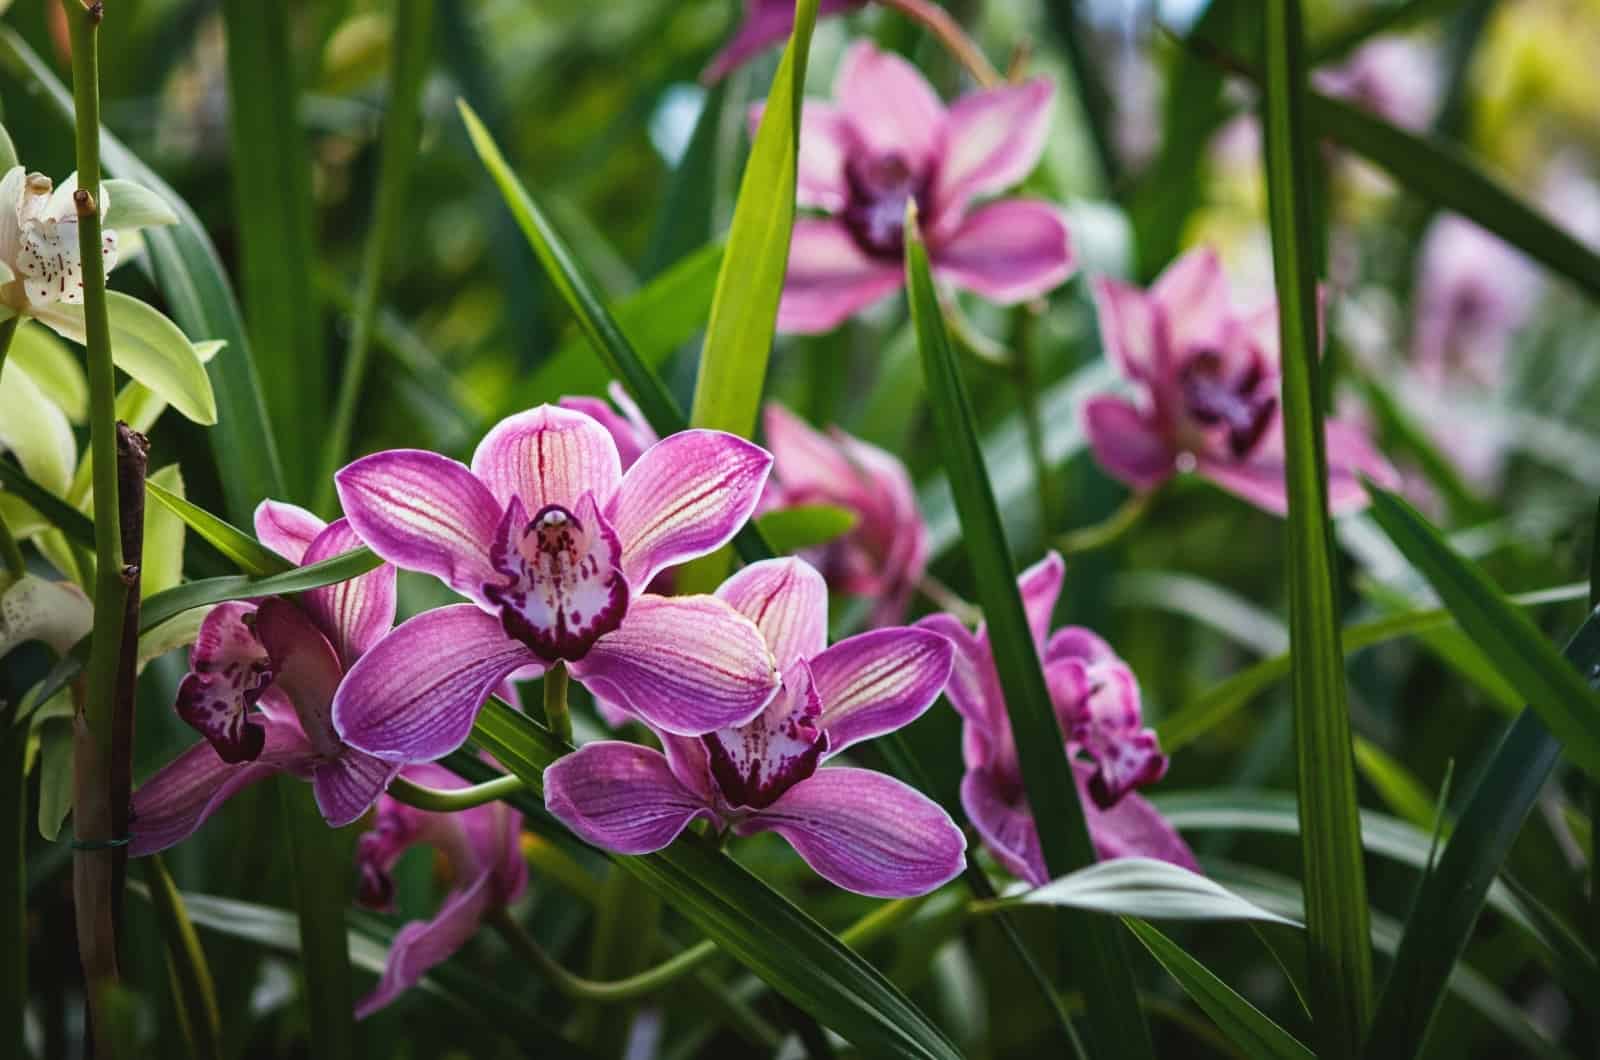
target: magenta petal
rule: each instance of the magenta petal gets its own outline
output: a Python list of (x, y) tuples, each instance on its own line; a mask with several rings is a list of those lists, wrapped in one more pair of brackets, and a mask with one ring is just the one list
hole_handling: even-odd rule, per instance
[[(837, 213), (846, 207), (850, 195), (845, 166), (857, 142), (848, 117), (832, 104), (807, 99), (803, 104), (797, 168), (796, 205)], [(765, 108), (765, 100), (752, 105), (749, 112), (749, 131), (753, 141)]]
[(961, 780), (960, 795), (963, 809), (989, 850), (1002, 865), (1016, 877), (1036, 886), (1049, 882), (1037, 832), (1019, 781), (1006, 781), (999, 772), (985, 769), (969, 769)]
[(1053, 205), (1033, 200), (1006, 200), (983, 205), (966, 216), (958, 227), (933, 248), (932, 261), (935, 275), (1000, 304), (1013, 304), (1044, 295), (1067, 280), (1077, 265), (1063, 217)]
[(175, 708), (180, 718), (204, 736), (225, 762), (241, 762), (256, 759), (262, 751), (265, 733), (257, 717), (250, 711), (273, 679), (268, 653), (254, 633), (255, 604), (228, 601), (213, 608), (201, 625), (191, 653), (190, 671), (178, 686)]
[(943, 151), (946, 110), (935, 92), (919, 71), (899, 55), (880, 51), (866, 40), (853, 44), (844, 57), (835, 84), (835, 102), (848, 118), (861, 141), (876, 156), (898, 155), (914, 172), (931, 163)]
[(759, 713), (778, 687), (778, 676), (764, 638), (753, 623), (724, 602), (712, 596), (662, 597), (646, 594), (633, 601), (620, 627), (600, 638), (583, 658), (569, 664), (572, 674), (593, 693), (627, 709), (653, 727), (675, 734), (693, 736), (746, 722)]
[(300, 772), (316, 760), (316, 755), (292, 721), (262, 715), (263, 743), (259, 756), (252, 762), (237, 764), (226, 762), (205, 742), (193, 745), (143, 783), (133, 795), (130, 817), (130, 854), (136, 857), (159, 852), (187, 838), (232, 796), (255, 782), (282, 771)]
[(1165, 385), (1164, 333), (1162, 321), (1153, 301), (1139, 288), (1108, 277), (1096, 277), (1092, 283), (1097, 321), (1102, 343), (1109, 357), (1127, 379), (1151, 385)]
[(785, 283), (778, 314), (777, 328), (783, 333), (814, 334), (829, 331), (859, 311), (898, 290), (904, 281), (901, 264), (868, 257), (840, 221), (802, 216), (794, 223)]
[(381, 796), (402, 767), (401, 763), (389, 762), (346, 748), (336, 758), (316, 765), (311, 774), (314, 796), (324, 818), (331, 827), (342, 827), (359, 819)]
[(1086, 400), (1081, 411), (1083, 427), (1097, 460), (1106, 471), (1136, 489), (1147, 490), (1164, 481), (1173, 474), (1176, 454), (1150, 417), (1122, 398), (1104, 395)]
[(708, 430), (686, 430), (662, 440), (645, 452), (625, 475), (610, 504), (603, 507), (622, 544), (622, 569), (632, 590), (640, 593), (664, 567), (706, 554), (728, 542), (753, 513), (773, 462), (766, 450), (732, 434)]
[(563, 397), (559, 403), (563, 407), (589, 416), (607, 430), (617, 447), (622, 469), (626, 471), (648, 447), (660, 439), (624, 388), (614, 381), (606, 387), (610, 402), (598, 397), (580, 395)]
[(401, 994), (421, 981), (428, 971), (453, 955), (473, 937), (494, 901), (490, 875), (482, 874), (473, 879), (465, 888), (452, 892), (434, 919), (426, 922), (417, 921), (406, 924), (396, 935), (390, 947), (384, 971), (375, 990), (357, 1004), (356, 1019), (364, 1019), (388, 1005)]
[(1276, 455), (1259, 454), (1249, 462), (1225, 460), (1203, 455), (1197, 456), (1196, 470), (1198, 474), (1263, 511), (1280, 517), (1286, 515), (1288, 502), (1283, 459), (1280, 449)]
[[(1108, 809), (1101, 809), (1091, 798), (1081, 798), (1090, 836), (1101, 860), (1130, 856), (1145, 856), (1167, 861), (1196, 872), (1202, 871), (1191, 850), (1174, 828), (1160, 815), (1153, 805), (1136, 793), (1129, 793)], [(1074, 766), (1081, 795), (1095, 772), (1093, 765), (1078, 761)]]
[(1358, 425), (1345, 420), (1333, 419), (1325, 422), (1326, 453), (1329, 472), (1329, 507), (1332, 515), (1341, 516), (1364, 508), (1370, 500), (1359, 479), (1365, 477), (1384, 489), (1399, 489), (1400, 475), (1389, 462), (1376, 448), (1365, 431)]
[(303, 555), (312, 541), (327, 526), (322, 520), (307, 510), (292, 504), (268, 499), (261, 502), (254, 514), (254, 527), (257, 538), (270, 549), (295, 565), (304, 565)]
[(934, 180), (931, 212), (937, 216), (958, 216), (972, 198), (1000, 193), (1024, 179), (1037, 164), (1046, 143), (1054, 85), (1046, 78), (1036, 78), (1025, 83), (971, 93), (954, 102), (949, 109), (946, 148)]
[[(352, 579), (305, 593), (303, 599), (305, 608), (336, 650), (343, 666), (347, 668), (393, 627), (397, 604), (395, 568), (387, 563)], [(338, 519), (317, 535), (304, 552), (303, 564), (308, 565), (338, 556), (361, 547), (364, 543), (345, 519)]]
[(768, 402), (764, 408), (763, 425), (767, 444), (774, 456), (773, 475), (788, 492), (836, 497), (860, 489), (860, 476), (839, 445), (777, 402)]
[(736, 807), (762, 808), (770, 805), (795, 784), (814, 774), (828, 746), (828, 737), (817, 724), (823, 708), (809, 666), (804, 660), (795, 661), (783, 674), (782, 687), (758, 716), (743, 725), (719, 729), (701, 737), (707, 752), (707, 764), (723, 803)]
[(670, 768), (666, 757), (653, 749), (617, 741), (602, 741), (589, 744), (548, 767), (544, 774), (546, 808), (584, 841), (621, 854), (646, 854), (666, 847), (693, 820), (715, 816), (703, 798), (683, 786)]
[(898, 780), (870, 770), (838, 767), (823, 769), (793, 787), (769, 807), (754, 814), (735, 827), (740, 835), (769, 830), (781, 834), (818, 874), (841, 888), (865, 895), (887, 898), (918, 896), (933, 891), (959, 874), (965, 865), (966, 838), (946, 812), (929, 798)]
[(1151, 287), (1148, 297), (1159, 306), (1164, 318), (1167, 339), (1176, 350), (1194, 350), (1217, 349), (1223, 345), (1234, 314), (1225, 276), (1217, 252), (1207, 245), (1189, 251), (1167, 267)]
[(622, 477), (620, 457), (615, 443), (602, 425), (585, 414), (547, 404), (500, 420), (475, 449), (471, 465), (472, 474), (485, 484), (502, 509), (516, 496), (532, 514), (553, 503), (571, 511), (585, 492), (592, 492), (602, 508), (614, 493)]
[[(967, 724), (964, 728), (966, 734), (977, 734), (976, 760), (968, 759), (969, 768), (991, 764), (991, 750), (1010, 745), (1009, 723), (986, 635), (969, 630), (952, 615), (940, 613), (922, 618), (915, 626), (945, 637), (954, 648), (951, 672), (944, 692), (951, 704)], [(970, 747), (974, 740), (969, 737), (965, 741)]]
[(401, 568), (433, 574), (467, 597), (481, 601), (481, 587), (498, 578), (489, 562), (488, 552), (504, 508), (464, 465), (434, 453), (418, 450), (391, 450), (367, 456), (343, 468), (335, 477), (340, 501), (349, 523), (364, 542), (383, 558)]
[(786, 670), (794, 661), (815, 657), (827, 647), (827, 585), (819, 572), (805, 561), (791, 557), (761, 561), (748, 565), (729, 578), (718, 588), (716, 595), (753, 621), (764, 637), (780, 670)]
[(539, 662), (526, 647), (506, 636), (497, 618), (469, 605), (454, 605), (425, 612), (399, 626), (359, 660), (340, 685), (333, 704), (333, 723), (344, 743), (388, 761), (421, 762), (437, 759), (463, 744), (479, 708), (506, 674)]
[(1064, 562), (1059, 553), (1052, 550), (1018, 576), (1018, 589), (1036, 646), (1042, 651), (1051, 627), (1053, 615), (1064, 577)]
[(273, 674), (273, 687), (292, 704), (307, 738), (320, 754), (330, 758), (337, 756), (342, 748), (331, 721), (331, 705), (342, 676), (342, 669), (333, 648), (307, 615), (293, 603), (281, 596), (264, 600), (255, 614), (255, 632), (270, 657)]
[(829, 736), (828, 755), (834, 755), (854, 744), (898, 729), (916, 719), (933, 704), (950, 678), (955, 650), (950, 640), (931, 630), (901, 627), (869, 631), (837, 643), (811, 660), (811, 667), (823, 707), (820, 724)]

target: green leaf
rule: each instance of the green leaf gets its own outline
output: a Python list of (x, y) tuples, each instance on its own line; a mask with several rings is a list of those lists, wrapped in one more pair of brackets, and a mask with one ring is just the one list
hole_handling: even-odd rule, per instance
[(1565, 746), (1566, 755), (1592, 776), (1600, 776), (1600, 705), (1581, 674), (1549, 642), (1523, 613), (1514, 607), (1478, 567), (1452, 550), (1419, 513), (1398, 496), (1370, 485), (1373, 518), (1405, 556), (1423, 574), (1468, 635), (1505, 680), (1520, 693)]
[[(1435, 805), (1437, 801), (1404, 766), (1371, 741), (1357, 735), (1354, 742), (1355, 761), (1362, 774), (1377, 791), (1385, 803), (1401, 818), (1419, 827), (1430, 828), (1436, 816)], [(1442, 834), (1448, 834), (1447, 826)]]
[(816, 0), (801, 0), (796, 4), (793, 31), (778, 68), (742, 178), (701, 356), (690, 423), (751, 438), (754, 432), (783, 289), (795, 209), (800, 115), (808, 54), (818, 6)]
[(23, 366), (12, 363), (0, 378), (0, 451), (11, 450), (28, 476), (46, 490), (57, 495), (65, 494), (70, 485), (77, 455), (76, 441), (66, 414), (50, 400)]
[[(1494, 876), (1498, 872), (1560, 756), (1563, 747), (1532, 706), (1512, 723), (1464, 806), (1434, 870), (1423, 878), (1380, 1001), (1367, 1049), (1372, 1056), (1412, 1055), (1421, 1050), (1451, 971), (1464, 952)], [(1557, 658), (1554, 665), (1573, 676), (1600, 666), (1600, 614), (1593, 612), (1568, 643), (1565, 660)], [(1526, 620), (1520, 613), (1506, 608), (1499, 620)], [(1541, 646), (1548, 646), (1529, 625), (1529, 632)]]
[(0, 124), (0, 176), (20, 164), (15, 148), (8, 131)]
[(39, 740), (38, 766), (39, 784), (39, 805), (37, 815), (37, 826), (41, 837), (54, 843), (73, 804), (73, 740), (70, 702), (64, 690), (58, 694), (60, 706), (65, 709), (66, 717), (54, 716), (54, 704), (42, 704), (36, 712), (39, 717), (33, 724)]
[[(1017, 748), (1027, 800), (1039, 833), (1045, 862), (1052, 876), (1060, 876), (1097, 860), (1089, 838), (1076, 785), (1017, 586), (1011, 554), (977, 438), (974, 413), (945, 327), (912, 203), (906, 221), (907, 290), (941, 458), (960, 518), (962, 538), (978, 591)], [(1086, 998), (1091, 1055), (1149, 1056), (1153, 1052), (1117, 924), (1081, 913), (1062, 913), (1072, 968)]]
[(79, 359), (55, 333), (46, 327), (25, 319), (14, 334), (7, 360), (8, 364), (22, 366), (45, 396), (60, 408), (74, 424), (86, 422), (88, 398), (87, 383)]
[(0, 459), (0, 485), (25, 502), (41, 517), (63, 533), (73, 543), (92, 550), (93, 544), (93, 524), (87, 517), (33, 481), (21, 468), (7, 460)]
[[(181, 582), (185, 524), (172, 510), (161, 504), (145, 505), (140, 587), (143, 598), (176, 586)], [(147, 490), (150, 485), (180, 500), (184, 497), (185, 488), (179, 465), (173, 464), (157, 470), (146, 479)]]
[(847, 533), (854, 528), (858, 520), (856, 512), (828, 504), (810, 504), (770, 511), (758, 517), (756, 521), (763, 535), (778, 555), (790, 555), (805, 549), (823, 545)]
[(247, 574), (261, 576), (293, 570), (295, 565), (264, 546), (257, 539), (164, 487), (158, 482), (146, 480), (147, 493), (181, 520)]
[(1321, 250), (1309, 244), (1320, 230), (1316, 207), (1314, 143), (1306, 119), (1307, 72), (1299, 0), (1269, 0), (1264, 6), (1266, 71), (1263, 116), (1269, 213), (1281, 344), (1283, 429), (1288, 500), (1288, 578), (1292, 658), (1290, 679), (1301, 818), (1301, 857), (1307, 909), (1309, 990), (1320, 1054), (1330, 1059), (1356, 1056), (1371, 1012), (1372, 976), (1365, 874), (1362, 861), (1350, 729), (1335, 591), (1335, 554), (1327, 504), (1327, 471), (1318, 356), (1318, 294)]
[(199, 1060), (219, 1060), (224, 1055), (215, 989), (208, 963), (182, 898), (159, 856), (152, 855), (141, 860), (147, 890), (167, 952), (168, 967), (172, 970), (175, 998), (181, 1014), (181, 1022), (192, 1053)]
[(1275, 923), (1297, 928), (1303, 925), (1255, 906), (1211, 879), (1169, 862), (1145, 857), (1122, 857), (1097, 863), (1055, 879), (1044, 885), (980, 906), (985, 910), (1032, 905), (1059, 906), (1151, 920), (1242, 920)]
[(161, 196), (136, 182), (123, 179), (102, 180), (101, 187), (108, 200), (103, 222), (105, 228), (115, 230), (130, 230), (179, 224), (178, 215)]
[[(101, 151), (103, 165), (121, 177), (136, 180), (164, 199), (179, 217), (179, 225), (145, 231), (143, 236), (159, 285), (176, 320), (187, 335), (226, 341), (228, 349), (207, 366), (216, 401), (216, 426), (209, 434), (230, 516), (237, 521), (247, 520), (260, 500), (285, 493), (273, 432), (266, 418), (251, 351), (226, 272), (200, 220), (188, 205), (122, 144), (102, 128)], [(0, 27), (0, 59), (44, 89), (41, 98), (70, 124), (73, 113), (72, 97), (48, 65), (10, 27)]]
[(194, 346), (176, 325), (153, 307), (120, 292), (107, 291), (107, 308), (110, 325), (113, 358), (116, 365), (194, 422), (209, 425), (217, 423), (217, 407), (205, 366)]
[[(662, 852), (638, 857), (614, 856), (614, 861), (640, 878), (717, 945), (805, 1011), (871, 1056), (958, 1058), (961, 1053), (886, 977), (801, 910), (696, 834), (685, 834)], [(531, 787), (507, 800), (533, 814), (542, 813), (542, 769), (569, 750), (541, 726), (492, 698), (479, 714), (472, 739)]]
[(1230, 1040), (1252, 1058), (1276, 1058), (1280, 1060), (1313, 1060), (1314, 1054), (1297, 1040), (1170, 939), (1147, 923), (1131, 918), (1124, 922), (1151, 954)]
[(231, 186), (238, 231), (240, 286), (249, 332), (261, 374), (263, 398), (276, 434), (292, 498), (309, 498), (324, 432), (304, 429), (306, 424), (325, 424), (329, 406), (322, 317), (312, 281), (316, 254), (310, 161), (299, 117), (299, 64), (291, 47), (291, 6), (250, 0), (226, 0), (222, 7), (226, 41)]

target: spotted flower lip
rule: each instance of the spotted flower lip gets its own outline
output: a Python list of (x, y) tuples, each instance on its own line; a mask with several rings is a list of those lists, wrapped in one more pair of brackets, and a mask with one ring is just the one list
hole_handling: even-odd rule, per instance
[(762, 507), (776, 509), (797, 505), (828, 503), (847, 509), (858, 517), (856, 526), (839, 540), (805, 554), (823, 573), (833, 591), (875, 600), (867, 621), (876, 627), (900, 621), (927, 567), (930, 547), (926, 525), (917, 506), (915, 491), (905, 466), (891, 454), (835, 428), (826, 436), (775, 402), (767, 404), (764, 414), (765, 438), (775, 457), (773, 479)]
[(767, 451), (733, 435), (704, 430), (683, 431), (649, 446), (624, 473), (616, 442), (601, 423), (581, 412), (546, 404), (500, 421), (480, 443), (469, 467), (429, 451), (392, 450), (365, 457), (339, 471), (335, 484), (352, 527), (375, 552), (400, 568), (434, 574), (473, 602), (423, 613), (398, 627), (355, 665), (334, 703), (334, 723), (343, 741), (390, 762), (433, 761), (464, 743), (480, 705), (508, 674), (534, 676), (560, 660), (592, 693), (669, 733), (695, 735), (748, 720), (761, 711), (778, 686), (778, 673), (756, 626), (726, 603), (711, 596), (661, 597), (643, 590), (665, 568), (713, 551), (729, 541), (754, 510), (772, 463)]
[(827, 586), (820, 573), (800, 559), (791, 558), (753, 563), (722, 584), (717, 596), (754, 620), (783, 670), (783, 686), (757, 717), (695, 738), (661, 734), (663, 750), (615, 741), (593, 742), (555, 763), (544, 773), (548, 810), (586, 841), (619, 853), (642, 854), (666, 847), (693, 821), (704, 818), (741, 836), (768, 830), (782, 835), (819, 875), (846, 889), (873, 896), (898, 897), (927, 893), (953, 878), (964, 866), (965, 838), (945, 811), (921, 793), (882, 773), (824, 763), (852, 745), (910, 724), (934, 702), (949, 677), (953, 649), (941, 635), (907, 627), (869, 631), (826, 648)]
[[(907, 201), (917, 201), (932, 270), (937, 279), (1002, 304), (1015, 304), (1046, 293), (1070, 277), (1076, 263), (1060, 211), (1047, 202), (1006, 198), (972, 206), (1019, 183), (1036, 166), (1045, 145), (1054, 87), (1044, 78), (968, 94), (946, 107), (920, 73), (902, 58), (858, 41), (847, 53), (837, 77), (833, 102), (807, 100), (803, 106), (796, 202), (828, 215), (799, 217), (794, 224), (788, 270), (778, 318), (780, 331), (821, 333), (899, 289), (904, 282), (903, 225)], [(751, 113), (755, 124), (763, 104)]]
[[(1162, 779), (1168, 765), (1152, 730), (1143, 727), (1137, 682), (1131, 672), (1098, 635), (1076, 626), (1050, 633), (1051, 618), (1061, 587), (1065, 564), (1054, 551), (1019, 576), (1018, 585), (1075, 776), (1090, 836), (1101, 859), (1135, 855), (1159, 858), (1199, 872), (1199, 866), (1184, 840), (1135, 789)], [(955, 646), (954, 663), (946, 695), (963, 720), (963, 756), (966, 768), (960, 791), (963, 807), (989, 850), (1010, 872), (1036, 886), (1049, 881), (1038, 834), (1023, 787), (1016, 745), (986, 629), (970, 630), (954, 616), (936, 613), (916, 625), (943, 635)]]
[[(452, 889), (432, 920), (409, 922), (399, 931), (389, 949), (383, 972), (375, 989), (357, 1004), (356, 1017), (363, 1020), (388, 1005), (468, 942), (491, 911), (515, 903), (526, 890), (528, 871), (519, 847), (521, 814), (497, 801), (455, 813), (439, 813), (417, 809), (385, 795), (378, 802), (373, 827), (359, 838), (356, 857), (360, 884), (358, 896), (362, 904), (385, 911), (392, 907), (394, 886), (389, 874), (405, 852), (420, 844), (434, 847), (448, 863)], [(465, 781), (440, 766), (422, 764), (405, 767), (403, 774), (408, 780), (437, 790), (465, 787)]]
[[(334, 730), (331, 713), (336, 691), (350, 667), (391, 628), (396, 608), (395, 569), (386, 564), (350, 580), (305, 592), (297, 603), (280, 598), (220, 604), (206, 616), (191, 653), (191, 669), (180, 684), (175, 706), (180, 717), (206, 737), (153, 775), (134, 794), (131, 817), (132, 855), (156, 853), (188, 837), (234, 794), (261, 779), (285, 771), (309, 782), (324, 819), (337, 828), (365, 814), (400, 768), (346, 745)], [(301, 565), (319, 562), (358, 548), (362, 544), (343, 518), (329, 524), (294, 506), (268, 500), (256, 509), (257, 538), (286, 559)]]
[[(1150, 490), (1181, 471), (1192, 470), (1257, 507), (1280, 516), (1287, 512), (1283, 434), (1278, 400), (1279, 378), (1278, 321), (1275, 302), (1245, 314), (1233, 309), (1219, 258), (1211, 248), (1199, 248), (1178, 259), (1145, 291), (1106, 277), (1095, 278), (1094, 291), (1099, 327), (1106, 351), (1134, 392), (1132, 399), (1105, 394), (1088, 400), (1081, 410), (1083, 425), (1097, 459), (1109, 473), (1137, 490)], [(1325, 421), (1329, 506), (1335, 516), (1350, 513), (1367, 505), (1362, 475), (1388, 488), (1398, 484), (1398, 474), (1356, 424), (1336, 418)]]

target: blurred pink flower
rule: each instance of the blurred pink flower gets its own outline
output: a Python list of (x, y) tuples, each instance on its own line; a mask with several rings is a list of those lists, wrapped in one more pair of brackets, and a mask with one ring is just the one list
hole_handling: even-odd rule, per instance
[(899, 621), (926, 569), (929, 552), (927, 530), (916, 503), (915, 491), (904, 465), (891, 454), (834, 428), (825, 436), (775, 402), (767, 404), (764, 419), (767, 444), (774, 455), (774, 466), (764, 506), (769, 509), (820, 503), (841, 507), (857, 515), (857, 525), (844, 536), (807, 554), (836, 592), (875, 599), (869, 622), (877, 627)]
[[(1139, 687), (1133, 673), (1098, 635), (1079, 627), (1066, 627), (1047, 637), (1065, 566), (1054, 551), (1018, 577), (1018, 585), (1037, 649), (1041, 654), (1051, 698), (1073, 766), (1090, 836), (1101, 859), (1129, 856), (1155, 857), (1199, 872), (1199, 866), (1184, 840), (1135, 789), (1160, 781), (1168, 767), (1153, 731), (1143, 726)], [(1037, 886), (1049, 881), (1038, 834), (1023, 788), (1016, 744), (986, 629), (970, 630), (951, 614), (935, 614), (916, 625), (944, 635), (956, 646), (955, 663), (945, 695), (963, 719), (963, 754), (966, 770), (961, 787), (962, 805), (987, 847), (1010, 872)]]
[[(823, 333), (903, 285), (903, 226), (907, 203), (916, 199), (933, 271), (938, 278), (1006, 305), (1040, 296), (1070, 277), (1075, 264), (1064, 220), (1054, 205), (1037, 200), (1005, 199), (970, 208), (975, 199), (999, 193), (1022, 180), (1035, 167), (1045, 144), (1054, 85), (1046, 78), (968, 94), (946, 108), (920, 73), (903, 59), (861, 41), (849, 49), (835, 83), (835, 102), (806, 101), (802, 117), (797, 202), (830, 215), (796, 219), (778, 327), (788, 333)], [(752, 125), (758, 123), (763, 104), (752, 109)]]
[(1419, 258), (1412, 343), (1412, 364), (1426, 386), (1440, 387), (1465, 383), (1484, 388), (1497, 387), (1503, 378), (1505, 357), (1512, 337), (1527, 320), (1539, 282), (1538, 273), (1525, 257), (1497, 237), (1458, 215), (1443, 214), (1429, 226)]
[[(1263, 510), (1281, 515), (1287, 511), (1282, 428), (1279, 416), (1279, 364), (1276, 304), (1242, 314), (1233, 309), (1219, 259), (1211, 249), (1203, 248), (1188, 253), (1168, 267), (1147, 292), (1104, 276), (1094, 283), (1097, 316), (1106, 351), (1135, 391), (1133, 400), (1107, 395), (1088, 400), (1082, 410), (1083, 425), (1099, 463), (1111, 474), (1138, 490), (1152, 489), (1179, 471), (1194, 471)], [(1335, 515), (1359, 509), (1368, 502), (1357, 476), (1361, 474), (1387, 487), (1399, 479), (1359, 427), (1334, 418), (1325, 423), (1330, 508)]]
[[(713, 59), (702, 75), (702, 80), (709, 84), (720, 80), (733, 70), (763, 51), (787, 39), (792, 32), (795, 10), (794, 0), (746, 0), (744, 19), (733, 37)], [(821, 18), (864, 6), (867, 0), (820, 0), (817, 18)]]
[(1432, 119), (1439, 98), (1440, 82), (1436, 60), (1432, 50), (1410, 38), (1389, 36), (1374, 39), (1355, 51), (1338, 66), (1319, 70), (1314, 73), (1314, 87), (1327, 94), (1343, 99), (1399, 127), (1414, 131), (1424, 129)]
[[(358, 840), (359, 902), (374, 909), (387, 910), (393, 907), (394, 885), (389, 874), (404, 852), (419, 843), (435, 847), (448, 862), (451, 891), (433, 920), (409, 922), (399, 931), (390, 947), (381, 979), (373, 992), (357, 1004), (356, 1016), (363, 1019), (386, 1006), (468, 942), (489, 914), (518, 900), (527, 885), (527, 867), (519, 846), (521, 815), (499, 801), (459, 812), (439, 813), (417, 809), (385, 795), (378, 802), (374, 826)], [(465, 782), (445, 768), (427, 764), (407, 766), (402, 773), (408, 780), (437, 789), (465, 788)]]

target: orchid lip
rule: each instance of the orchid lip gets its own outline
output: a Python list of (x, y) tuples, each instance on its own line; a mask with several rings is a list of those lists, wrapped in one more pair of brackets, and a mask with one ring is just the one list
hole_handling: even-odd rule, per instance
[(904, 250), (904, 220), (907, 203), (913, 199), (922, 200), (928, 181), (925, 174), (917, 174), (898, 153), (873, 158), (853, 159), (844, 168), (850, 198), (840, 216), (845, 226), (862, 251), (872, 257), (899, 262)]
[(1224, 378), (1220, 355), (1211, 351), (1203, 351), (1193, 356), (1181, 371), (1180, 384), (1190, 418), (1203, 427), (1226, 426), (1229, 449), (1235, 458), (1241, 458), (1254, 448), (1266, 430), (1277, 404), (1274, 397), (1257, 393), (1262, 377), (1259, 365), (1253, 364), (1241, 377), (1231, 380)]

